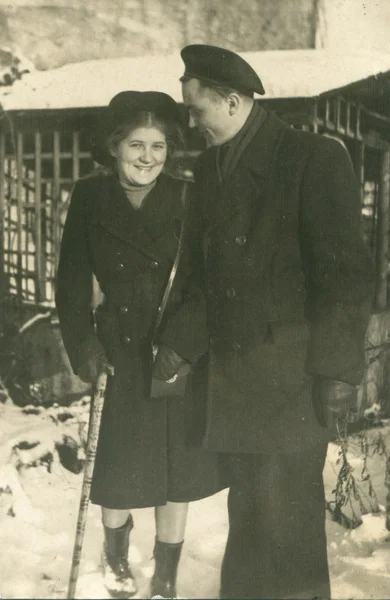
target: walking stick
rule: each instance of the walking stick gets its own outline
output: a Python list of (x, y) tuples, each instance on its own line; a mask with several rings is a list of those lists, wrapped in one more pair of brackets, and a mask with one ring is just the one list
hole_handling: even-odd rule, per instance
[(109, 368), (100, 373), (97, 379), (93, 400), (93, 408), (90, 419), (83, 481), (80, 501), (73, 554), (67, 597), (69, 599), (74, 599), (75, 595), (81, 557), (83, 540), (86, 524), (92, 478), (96, 455), (101, 419), (103, 408), (108, 375), (112, 373)]

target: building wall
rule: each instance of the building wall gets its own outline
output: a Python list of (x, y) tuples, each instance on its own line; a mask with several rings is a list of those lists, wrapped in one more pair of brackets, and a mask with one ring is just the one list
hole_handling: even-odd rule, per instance
[(316, 37), (316, 47), (323, 47), (344, 53), (353, 52), (376, 51), (390, 53), (390, 0), (319, 0), (318, 11), (318, 25)]
[(70, 0), (16, 0), (11, 3), (0, 0), (0, 19), (1, 47), (5, 46), (31, 59), (38, 69), (54, 68), (66, 63), (101, 58), (128, 56), (176, 51), (188, 43), (207, 43), (224, 46), (237, 51), (271, 49), (314, 48), (316, 29), (316, 0), (188, 0)]
[[(193, 0), (188, 2), (181, 32), (181, 45), (189, 43), (208, 43), (222, 46), (238, 51), (307, 48), (314, 47), (315, 39), (315, 0), (261, 0), (232, 0), (228, 2), (224, 0)], [(166, 15), (173, 19), (174, 1), (162, 1)]]

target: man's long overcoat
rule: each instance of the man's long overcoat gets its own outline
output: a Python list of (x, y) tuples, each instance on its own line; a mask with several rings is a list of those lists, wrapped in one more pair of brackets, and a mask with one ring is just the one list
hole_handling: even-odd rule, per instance
[(364, 368), (364, 339), (372, 298), (374, 269), (370, 256), (361, 236), (360, 217), (360, 194), (349, 157), (343, 146), (336, 141), (291, 128), (272, 114), (267, 114), (264, 122), (247, 147), (227, 180), (221, 186), (217, 172), (217, 149), (211, 147), (199, 157), (195, 170), (195, 179), (198, 191), (197, 214), (202, 240), (207, 288), (208, 318), (211, 348), (207, 368), (199, 369), (194, 382), (196, 398), (200, 409), (195, 434), (199, 435), (202, 411), (206, 412), (202, 441), (203, 447), (226, 452), (297, 452), (327, 438), (329, 433), (318, 423), (311, 393), (312, 375), (318, 375), (354, 384), (360, 384)]
[[(195, 449), (195, 454), (184, 448), (186, 405), (183, 400), (149, 400), (151, 376), (151, 335), (163, 293), (176, 253), (183, 209), (181, 201), (183, 182), (162, 174), (139, 212), (132, 208), (115, 175), (92, 176), (77, 182), (71, 200), (63, 235), (57, 281), (56, 301), (63, 339), (73, 369), (77, 374), (81, 365), (98, 354), (103, 349), (116, 371), (110, 378), (104, 407), (92, 488), (92, 500), (110, 509), (162, 505), (169, 499), (179, 501), (201, 498), (218, 490), (215, 457)], [(185, 244), (159, 339), (192, 363), (207, 350), (208, 337), (205, 325), (204, 300), (190, 264), (188, 244)], [(91, 309), (92, 273), (96, 276), (105, 300), (96, 310), (97, 333), (94, 326)], [(178, 448), (179, 460), (172, 466), (171, 445)], [(176, 489), (173, 497), (167, 498), (167, 489)]]

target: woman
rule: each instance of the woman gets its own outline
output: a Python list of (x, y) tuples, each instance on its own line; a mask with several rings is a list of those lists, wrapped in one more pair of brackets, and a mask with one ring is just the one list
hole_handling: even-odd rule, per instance
[[(191, 253), (187, 235), (169, 302), (156, 340), (152, 339), (158, 308), (175, 258), (183, 213), (182, 192), (184, 183), (163, 173), (164, 166), (182, 137), (178, 107), (171, 97), (161, 93), (125, 91), (115, 96), (109, 104), (104, 121), (108, 132), (103, 142), (95, 148), (95, 159), (110, 170), (104, 174), (78, 181), (73, 192), (63, 235), (58, 273), (56, 300), (63, 339), (73, 370), (85, 381), (93, 382), (99, 369), (112, 365), (115, 374), (109, 378), (91, 492), (91, 502), (101, 505), (105, 537), (103, 559), (106, 586), (114, 596), (130, 596), (136, 593), (136, 585), (128, 562), (129, 534), (134, 524), (129, 509), (154, 506), (156, 524), (155, 567), (150, 594), (176, 598), (176, 575), (184, 537), (188, 502), (208, 496), (221, 489), (215, 455), (185, 446), (185, 421), (191, 418), (184, 398), (150, 399), (151, 375), (165, 381), (175, 376), (182, 367), (194, 362), (206, 352), (208, 337), (205, 324), (204, 306), (191, 262)], [(105, 299), (96, 309), (94, 323), (91, 306), (93, 275), (98, 282)], [(151, 342), (158, 342), (158, 351), (153, 365)]]

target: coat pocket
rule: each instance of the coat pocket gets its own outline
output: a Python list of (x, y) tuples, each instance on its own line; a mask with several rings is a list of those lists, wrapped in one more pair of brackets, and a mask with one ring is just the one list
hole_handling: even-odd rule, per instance
[(307, 344), (309, 337), (309, 329), (305, 321), (293, 319), (268, 322), (267, 331), (263, 339), (243, 352), (230, 352), (224, 361), (224, 374), (230, 386), (246, 396), (257, 397), (260, 402), (274, 407), (284, 404), (288, 398), (294, 402), (296, 397), (304, 391), (310, 379), (306, 372)]
[(266, 343), (273, 343), (279, 345), (291, 344), (307, 342), (310, 336), (310, 331), (307, 322), (303, 320), (291, 319), (283, 319), (285, 320), (272, 321), (268, 323), (266, 339), (265, 338)]
[(117, 320), (112, 311), (108, 310), (107, 305), (103, 303), (96, 308), (95, 313), (95, 318), (98, 338), (102, 345), (106, 353), (108, 359), (113, 363), (116, 342), (120, 339)]

